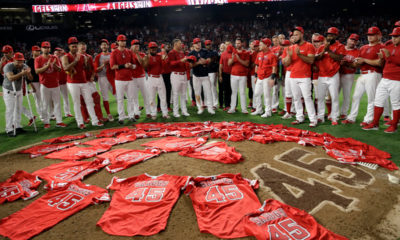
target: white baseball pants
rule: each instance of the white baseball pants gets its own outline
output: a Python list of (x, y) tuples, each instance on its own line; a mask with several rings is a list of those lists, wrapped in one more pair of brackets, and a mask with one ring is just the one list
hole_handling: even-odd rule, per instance
[(91, 119), (92, 125), (97, 125), (98, 123), (98, 119), (95, 113), (94, 109), (94, 105), (93, 98), (89, 89), (87, 83), (67, 83), (68, 90), (71, 95), (73, 101), (75, 116), (77, 123), (78, 126), (82, 124), (83, 124), (83, 119), (80, 107), (81, 107), (80, 95), (81, 96), (82, 95), (84, 99), (87, 109), (88, 112)]
[(151, 114), (152, 116), (156, 116), (157, 114), (157, 108), (156, 97), (158, 93), (158, 95), (160, 99), (160, 105), (163, 116), (168, 115), (167, 101), (166, 96), (166, 90), (163, 78), (161, 76), (157, 78), (149, 76), (147, 82), (148, 80), (148, 90), (149, 102)]
[(384, 107), (388, 98), (389, 96), (392, 107), (393, 111), (398, 110), (400, 109), (400, 81), (385, 79), (387, 78), (383, 78), (378, 85), (377, 90), (376, 88), (376, 93), (374, 105), (378, 107)]
[(117, 109), (119, 116), (119, 120), (122, 121), (126, 119), (125, 109), (124, 104), (124, 96), (126, 93), (127, 101), (127, 109), (129, 119), (134, 117), (134, 101), (135, 97), (134, 94), (135, 90), (135, 85), (133, 81), (134, 80), (127, 81), (115, 80), (116, 93), (117, 103)]
[(213, 103), (213, 97), (211, 91), (210, 81), (208, 76), (200, 77), (193, 75), (193, 85), (195, 96), (197, 108), (200, 109), (202, 108), (201, 93), (203, 87), (204, 97), (204, 102), (208, 109), (212, 109)]
[(13, 125), (15, 124), (16, 129), (17, 128), (21, 128), (21, 121), (22, 105), (23, 99), (22, 90), (18, 91), (16, 91), (16, 96), (15, 96), (13, 91), (3, 88), (3, 97), (6, 109), (5, 114), (6, 126), (5, 131), (8, 132), (13, 131)]
[(215, 72), (208, 74), (210, 83), (212, 99), (212, 105), (213, 107), (217, 107), (218, 105), (218, 101), (217, 84), (217, 73)]
[(150, 109), (148, 97), (148, 92), (147, 83), (145, 77), (140, 77), (142, 78), (133, 78), (134, 86), (134, 94), (135, 98), (134, 105), (134, 109), (135, 115), (140, 115), (139, 104), (139, 98), (138, 100), (139, 94), (138, 92), (140, 89), (142, 97), (143, 98), (144, 106), (146, 114), (150, 114)]
[(180, 106), (182, 113), (187, 113), (186, 99), (187, 83), (187, 78), (186, 73), (181, 74), (183, 73), (172, 72), (171, 75), (172, 94), (173, 104), (173, 113), (178, 115), (179, 111), (179, 100), (180, 102)]
[[(50, 88), (48, 88), (42, 84), (41, 83), (40, 88), (42, 98), (43, 114), (43, 123), (45, 124), (49, 124), (50, 118), (50, 117), (49, 113), (53, 113), (56, 119), (56, 123), (61, 123), (62, 121), (62, 117), (60, 105), (60, 87)], [(52, 105), (53, 107), (51, 112), (50, 110), (50, 106)]]
[(241, 105), (241, 110), (243, 113), (247, 112), (247, 106), (246, 102), (247, 98), (246, 99), (246, 94), (247, 76), (241, 76), (231, 75), (230, 81), (231, 85), (232, 92), (231, 97), (230, 111), (235, 111), (236, 106), (237, 102), (237, 95), (239, 90), (240, 101)]
[(350, 105), (350, 99), (351, 91), (353, 86), (354, 80), (354, 74), (341, 74), (340, 76), (339, 93), (342, 89), (343, 97), (343, 99), (342, 106), (340, 110), (340, 115), (345, 115), (347, 116), (349, 111)]
[(62, 84), (61, 86), (60, 84), (60, 92), (63, 99), (63, 108), (65, 116), (68, 114), (71, 114), (70, 107), (69, 97), (68, 93), (68, 89), (66, 84)]
[(332, 120), (333, 121), (337, 121), (337, 120), (339, 116), (339, 96), (338, 98), (339, 90), (339, 84), (340, 82), (339, 77), (339, 73), (336, 73), (334, 76), (330, 77), (319, 77), (318, 80), (317, 88), (318, 110), (318, 119), (319, 119), (323, 120), (325, 116), (325, 96), (328, 89), (329, 92), (331, 97), (332, 105), (332, 111), (330, 116)]
[(103, 102), (104, 101), (108, 101), (109, 99), (109, 92), (111, 92), (112, 94), (113, 90), (112, 85), (111, 85), (106, 76), (101, 76), (103, 77), (99, 77), (98, 80), (99, 87)]
[[(253, 104), (257, 98), (257, 100), (255, 104), (256, 112), (262, 112), (262, 99), (264, 100), (265, 110), (265, 112), (270, 113), (271, 113), (271, 101), (272, 97), (271, 92), (272, 87), (270, 86), (269, 82), (272, 78), (266, 78), (264, 79), (257, 79), (256, 83), (255, 84), (255, 89), (253, 93)], [(265, 97), (261, 98), (262, 94)]]
[[(315, 114), (315, 109), (311, 95), (311, 79), (309, 78), (290, 78), (290, 85), (291, 91), (293, 95), (293, 101), (295, 106), (296, 114), (296, 120), (297, 120), (303, 123), (304, 119), (303, 107), (301, 99), (303, 97), (310, 122), (314, 122), (317, 121), (316, 112)], [(286, 84), (286, 88), (288, 87)]]

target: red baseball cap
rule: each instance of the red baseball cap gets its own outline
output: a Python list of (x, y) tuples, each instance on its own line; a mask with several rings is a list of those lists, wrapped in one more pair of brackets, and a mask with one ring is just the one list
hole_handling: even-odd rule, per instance
[(19, 61), (25, 61), (24, 55), (22, 53), (18, 52), (17, 51), (14, 55), (13, 59)]
[(349, 39), (356, 40), (354, 41), (359, 41), (359, 35), (354, 33), (350, 35)]
[(258, 40), (254, 40), (253, 43), (254, 46), (259, 46), (260, 45), (260, 41)]
[(193, 40), (193, 44), (197, 44), (197, 43), (201, 42), (200, 38), (194, 38)]
[(126, 41), (127, 39), (125, 35), (121, 34), (119, 36), (118, 34), (116, 41)]
[(287, 46), (291, 45), (289, 40), (284, 40), (282, 43), (283, 46)]
[(63, 49), (59, 47), (57, 47), (53, 50), (58, 51), (63, 51)]
[(68, 44), (74, 44), (78, 43), (78, 41), (76, 37), (70, 37), (68, 40)]
[(372, 35), (381, 34), (381, 32), (379, 28), (374, 26), (375, 27), (370, 27), (367, 32), (367, 35)]
[(392, 36), (400, 36), (400, 27), (395, 27), (397, 28), (394, 28), (391, 34), (388, 35)]
[(150, 42), (148, 45), (149, 48), (154, 48), (158, 47), (158, 46), (156, 42)]
[(101, 38), (100, 43), (106, 42), (105, 43), (109, 44), (109, 41), (106, 39), (102, 39)]
[(205, 40), (204, 44), (205, 42), (205, 45), (209, 45), (213, 43), (212, 42), (211, 40)]
[(325, 38), (324, 37), (323, 35), (319, 35), (317, 36), (312, 40), (315, 42), (323, 42)]
[(41, 47), (44, 48), (50, 48), (51, 47), (50, 42), (46, 41), (45, 41), (41, 43)]
[(187, 59), (192, 60), (190, 61), (196, 62), (197, 60), (196, 56), (192, 55), (190, 56), (188, 56)]
[(32, 46), (31, 50), (34, 51), (40, 51), (40, 47), (36, 45), (35, 45), (33, 46)]
[(395, 25), (396, 27), (400, 27), (400, 20), (396, 22)]
[(135, 44), (139, 45), (140, 44), (139, 40), (135, 39), (131, 41), (131, 45), (137, 45)]
[(334, 27), (330, 27), (327, 31), (328, 35), (329, 34), (339, 35), (339, 31), (338, 28)]
[(111, 49), (116, 49), (118, 47), (116, 43), (112, 43), (111, 45)]
[(3, 54), (4, 53), (8, 53), (13, 52), (13, 48), (9, 45), (4, 45), (2, 49)]
[(268, 38), (264, 38), (260, 41), (268, 47), (271, 46), (271, 42), (272, 43), (270, 39)]
[(301, 26), (297, 26), (291, 30), (294, 32), (295, 30), (299, 31), (304, 34), (304, 30)]

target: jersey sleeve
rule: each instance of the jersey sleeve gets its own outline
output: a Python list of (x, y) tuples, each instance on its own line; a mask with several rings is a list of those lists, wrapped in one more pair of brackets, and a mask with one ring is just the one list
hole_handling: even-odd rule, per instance
[(115, 51), (111, 53), (110, 58), (110, 66), (113, 67), (114, 65), (118, 65), (117, 63), (116, 56), (117, 52)]
[(272, 67), (277, 67), (278, 63), (278, 57), (274, 54), (272, 54), (273, 58), (272, 56)]
[(123, 178), (113, 177), (110, 183), (107, 187), (107, 189), (113, 190), (115, 191), (120, 189), (123, 183), (126, 179), (127, 178)]
[(191, 176), (181, 176), (179, 180), (178, 181), (178, 185), (181, 190), (185, 191), (187, 187), (188, 187), (190, 182), (192, 178)]
[(345, 55), (346, 53), (345, 46), (342, 44), (340, 44), (339, 48), (336, 53), (341, 55)]

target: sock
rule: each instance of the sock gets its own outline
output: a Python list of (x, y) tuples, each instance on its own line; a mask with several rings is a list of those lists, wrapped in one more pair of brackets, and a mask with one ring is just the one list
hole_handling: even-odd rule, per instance
[(373, 125), (378, 126), (379, 126), (379, 120), (382, 115), (384, 109), (383, 107), (379, 107), (375, 106), (374, 109), (374, 117), (372, 123)]
[(103, 101), (103, 105), (108, 116), (109, 114), (110, 116), (109, 102), (107, 101)]
[(331, 101), (329, 100), (326, 101), (326, 105), (328, 112), (328, 117), (331, 113), (332, 107)]
[(287, 113), (291, 114), (291, 108), (292, 102), (292, 98), (286, 98), (286, 109)]
[(398, 123), (400, 118), (400, 109), (396, 110), (393, 110), (393, 113), (392, 126), (395, 126), (397, 128)]

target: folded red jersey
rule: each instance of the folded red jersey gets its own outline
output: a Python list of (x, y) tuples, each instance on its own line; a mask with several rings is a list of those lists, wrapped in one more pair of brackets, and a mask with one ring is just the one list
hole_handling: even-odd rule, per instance
[(288, 240), (292, 239), (315, 240), (346, 240), (348, 239), (330, 231), (319, 224), (311, 215), (304, 211), (285, 204), (273, 199), (269, 199), (264, 202), (263, 206), (259, 209), (246, 215), (244, 219), (245, 229), (247, 234), (255, 237), (259, 240), (272, 240), (283, 239)]
[(25, 200), (31, 199), (39, 194), (39, 192), (35, 190), (40, 186), (41, 182), (42, 181), (35, 176), (31, 174), (21, 170), (19, 170), (13, 175), (4, 182), (0, 184), (0, 205), (6, 201), (11, 202), (21, 198)]
[(141, 175), (125, 179), (113, 178), (108, 188), (115, 191), (109, 208), (97, 223), (105, 232), (112, 235), (127, 236), (134, 236), (138, 235), (147, 236), (153, 235), (165, 229), (171, 211), (179, 197), (181, 192), (186, 186), (191, 178), (187, 176), (176, 176), (163, 174), (158, 176), (151, 176), (146, 173)]

